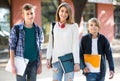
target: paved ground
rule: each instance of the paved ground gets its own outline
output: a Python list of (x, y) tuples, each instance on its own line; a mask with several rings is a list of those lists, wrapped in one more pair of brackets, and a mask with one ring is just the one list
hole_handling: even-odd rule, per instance
[[(0, 62), (3, 62), (1, 63), (0, 64), (0, 81), (15, 81), (15, 76), (8, 72), (7, 72), (3, 69), (5, 69), (6, 62), (4, 61), (8, 59), (3, 58), (5, 59), (0, 59)], [(113, 53), (115, 65), (115, 75), (113, 79), (111, 80), (108, 79), (109, 73), (107, 68), (107, 70), (106, 81), (119, 81), (120, 79), (120, 54), (118, 53)], [(52, 69), (48, 70), (45, 65), (46, 60), (44, 58), (43, 63), (43, 69), (42, 67), (43, 71), (42, 74), (38, 75), (37, 77), (37, 81), (52, 81), (52, 77), (51, 79), (52, 75)], [(82, 71), (75, 73), (75, 80), (73, 81), (80, 81), (78, 80), (82, 81), (85, 81), (85, 77), (82, 75)]]
[[(112, 45), (113, 54), (115, 66), (115, 73), (114, 78), (110, 80), (108, 79), (109, 77), (109, 70), (107, 67), (106, 80), (104, 81), (120, 81), (120, 41), (118, 40), (116, 41), (115, 39), (115, 41)], [(5, 54), (3, 54), (1, 55), (0, 53), (0, 81), (16, 81), (15, 78), (15, 76), (10, 73), (5, 71), (5, 67), (8, 60), (8, 58), (9, 56)], [(46, 62), (45, 58), (46, 50), (43, 50), (43, 54), (44, 52), (43, 57), (43, 69), (42, 67), (43, 71), (42, 74), (41, 74), (37, 76), (37, 81), (52, 81), (52, 77), (51, 79), (52, 75), (52, 69), (48, 70), (45, 65)], [(85, 81), (85, 77), (82, 75), (82, 71), (75, 73), (75, 80), (73, 81)]]

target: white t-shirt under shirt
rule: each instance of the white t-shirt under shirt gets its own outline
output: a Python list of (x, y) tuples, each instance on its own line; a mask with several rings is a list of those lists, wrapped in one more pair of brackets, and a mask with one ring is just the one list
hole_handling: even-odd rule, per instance
[(94, 38), (96, 39), (92, 39), (92, 54), (98, 54), (98, 48), (97, 44), (98, 38)]
[[(92, 53), (93, 55), (98, 55), (98, 43), (97, 42), (98, 42), (98, 38), (92, 39)], [(101, 59), (101, 57), (100, 56), (96, 57), (98, 60), (95, 60), (95, 62), (98, 62), (98, 66), (97, 67), (93, 67), (93, 66), (89, 65), (90, 71), (94, 73), (97, 73), (100, 72), (100, 62), (101, 60), (98, 59)], [(94, 60), (93, 61), (94, 61)], [(99, 60), (99, 61), (98, 60)]]
[(47, 51), (47, 59), (50, 59), (52, 55), (52, 62), (56, 62), (58, 61), (58, 57), (63, 55), (67, 53), (71, 53), (71, 52), (73, 53), (74, 61), (75, 63), (79, 63), (80, 62), (79, 57), (79, 38), (78, 25), (76, 23), (72, 24), (65, 24), (65, 28), (62, 28), (58, 27), (58, 22), (57, 22), (54, 27), (54, 32), (53, 30), (54, 34), (54, 49), (52, 49), (52, 37), (51, 30), (49, 36), (49, 41)]

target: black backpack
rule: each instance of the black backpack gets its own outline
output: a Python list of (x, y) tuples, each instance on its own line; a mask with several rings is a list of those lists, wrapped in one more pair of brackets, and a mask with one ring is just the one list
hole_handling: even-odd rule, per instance
[(16, 45), (17, 45), (19, 37), (19, 25), (16, 25), (15, 28), (17, 40)]
[[(56, 21), (52, 22), (52, 32), (51, 30), (52, 36), (52, 48), (54, 48), (54, 32), (53, 32), (55, 24), (57, 23), (55, 22)], [(50, 65), (52, 68), (52, 56), (50, 59)]]

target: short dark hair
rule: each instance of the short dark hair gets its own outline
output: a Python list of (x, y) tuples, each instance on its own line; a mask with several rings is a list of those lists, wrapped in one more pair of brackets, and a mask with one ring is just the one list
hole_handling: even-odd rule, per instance
[(31, 4), (27, 3), (23, 5), (22, 10), (26, 10), (35, 9), (35, 7)]

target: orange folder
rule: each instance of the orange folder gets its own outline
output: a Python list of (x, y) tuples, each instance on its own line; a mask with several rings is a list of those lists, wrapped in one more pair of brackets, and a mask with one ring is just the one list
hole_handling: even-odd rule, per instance
[(84, 60), (87, 67), (89, 68), (90, 72), (100, 72), (100, 68), (101, 56), (100, 54), (84, 54)]

